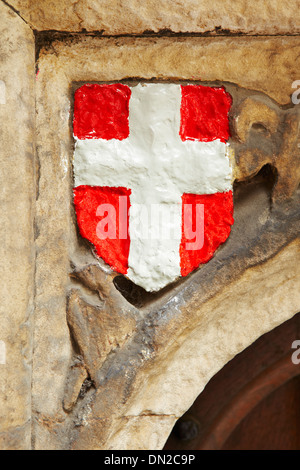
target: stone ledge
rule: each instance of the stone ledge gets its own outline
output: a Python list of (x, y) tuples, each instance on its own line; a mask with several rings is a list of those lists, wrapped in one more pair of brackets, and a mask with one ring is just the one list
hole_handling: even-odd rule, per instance
[(51, 0), (8, 0), (7, 3), (17, 10), (25, 21), (38, 31), (48, 30), (65, 31), (98, 31), (105, 35), (118, 35), (122, 34), (137, 35), (145, 33), (187, 33), (271, 35), (300, 34), (300, 22), (297, 16), (299, 5), (297, 0), (286, 2), (267, 0), (251, 3), (246, 0), (234, 2), (230, 0), (214, 0), (210, 2), (200, 2), (196, 0), (151, 0), (144, 2), (133, 0), (124, 1), (120, 0), (104, 0), (97, 2), (90, 0)]

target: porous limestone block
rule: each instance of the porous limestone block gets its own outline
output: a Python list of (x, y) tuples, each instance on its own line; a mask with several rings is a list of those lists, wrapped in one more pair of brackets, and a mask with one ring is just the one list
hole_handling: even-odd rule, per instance
[(32, 356), (32, 329), (34, 274), (33, 204), (35, 197), (34, 164), (34, 105), (34, 71), (35, 51), (34, 36), (29, 26), (2, 1), (0, 7), (0, 159), (0, 205), (1, 209), (0, 238), (0, 270), (1, 274), (0, 295), (0, 449), (29, 449), (31, 445), (31, 378)]

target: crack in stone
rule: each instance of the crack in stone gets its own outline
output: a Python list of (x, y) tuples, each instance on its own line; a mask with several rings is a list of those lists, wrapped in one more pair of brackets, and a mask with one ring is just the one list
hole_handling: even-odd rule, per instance
[(25, 22), (23, 23), (25, 23), (32, 29), (34, 29), (33, 26), (28, 23), (21, 15), (19, 11), (14, 8), (11, 4), (9, 4), (7, 0), (2, 0), (3, 3), (9, 8)]
[[(173, 418), (177, 420), (182, 416), (178, 416), (174, 414), (169, 414), (157, 413), (148, 412), (150, 413), (143, 413), (135, 415), (126, 415), (112, 418), (113, 420), (120, 421), (128, 421), (131, 419), (141, 418), (139, 419), (147, 418)], [(88, 420), (89, 425), (93, 422), (97, 422), (101, 421), (103, 422), (108, 420), (108, 418), (106, 417), (90, 417)]]
[[(43, 30), (39, 30), (31, 24), (21, 15), (19, 11), (6, 0), (1, 1), (16, 14), (34, 31), (38, 33), (56, 33), (64, 35), (93, 35), (98, 36), (100, 35), (106, 38), (115, 38), (130, 37), (134, 38), (155, 37), (203, 37), (269, 37), (296, 37), (300, 36), (300, 33), (288, 33), (290, 32), (269, 34), (263, 33), (248, 33), (244, 31), (232, 31), (229, 29), (216, 26), (212, 30), (200, 31), (174, 31), (169, 28), (162, 28), (157, 31), (147, 29), (142, 32), (133, 33), (105, 34), (105, 29), (97, 30), (93, 30), (89, 31), (84, 28), (74, 31), (66, 30), (68, 31), (62, 31), (55, 29)], [(79, 22), (79, 28), (81, 27), (84, 20), (77, 11), (77, 7), (81, 0), (76, 0), (72, 6), (73, 11)]]
[(121, 417), (121, 419), (125, 418), (124, 419), (128, 418), (129, 419), (149, 417), (158, 418), (170, 418), (179, 419), (179, 416), (178, 416), (174, 414), (167, 414), (150, 412), (149, 410), (149, 412), (145, 412), (137, 415), (124, 415), (124, 417)]

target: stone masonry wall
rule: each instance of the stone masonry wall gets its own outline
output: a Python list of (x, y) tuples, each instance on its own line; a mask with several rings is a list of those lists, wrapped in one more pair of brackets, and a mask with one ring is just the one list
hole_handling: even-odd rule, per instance
[[(175, 422), (190, 406), (209, 380), (233, 357), (262, 335), (300, 311), (299, 278), (299, 253), (300, 107), (295, 100), (296, 81), (300, 79), (299, 2), (262, 1), (251, 3), (242, 0), (235, 3), (215, 0), (209, 4), (192, 0), (135, 2), (82, 0), (68, 2), (11, 0), (0, 2), (0, 95), (1, 177), (0, 248), (1, 253), (0, 314), (0, 449), (161, 449)], [(187, 277), (157, 293), (147, 293), (111, 270), (94, 256), (89, 245), (78, 233), (72, 198), (72, 158), (74, 147), (72, 132), (73, 97), (76, 88), (85, 82), (100, 83), (113, 81), (128, 83), (139, 81), (190, 82), (224, 86), (234, 99), (230, 115), (231, 143), (233, 154), (235, 221), (230, 238), (209, 262)]]

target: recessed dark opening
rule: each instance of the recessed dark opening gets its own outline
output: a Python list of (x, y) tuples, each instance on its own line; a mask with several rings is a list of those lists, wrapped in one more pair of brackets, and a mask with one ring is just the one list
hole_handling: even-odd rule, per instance
[(123, 296), (127, 301), (138, 308), (142, 307), (147, 303), (152, 300), (157, 296), (157, 293), (151, 293), (146, 291), (146, 290), (132, 282), (132, 281), (121, 275), (114, 278), (113, 282), (116, 288)]
[(253, 123), (252, 128), (254, 130), (267, 136), (268, 135), (270, 134), (268, 129), (261, 123), (260, 123), (256, 122), (258, 123)]

